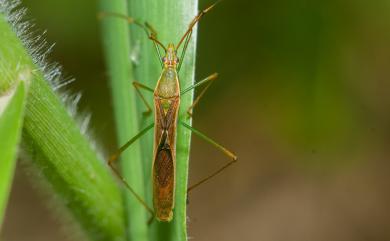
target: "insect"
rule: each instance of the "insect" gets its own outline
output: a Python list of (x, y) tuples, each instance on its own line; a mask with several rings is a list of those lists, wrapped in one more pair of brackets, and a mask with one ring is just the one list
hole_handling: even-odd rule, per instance
[[(203, 139), (219, 149), (232, 159), (232, 160), (207, 177), (192, 186), (188, 188), (188, 192), (213, 177), (232, 164), (237, 160), (237, 156), (199, 131), (178, 119), (178, 112), (180, 105), (180, 97), (199, 86), (206, 85), (187, 111), (188, 115), (192, 117), (192, 111), (211, 84), (218, 77), (217, 72), (191, 86), (181, 91), (179, 80), (179, 74), (186, 50), (192, 35), (193, 28), (200, 19), (215, 6), (217, 2), (200, 12), (191, 22), (187, 30), (182, 37), (177, 45), (170, 43), (165, 47), (158, 39), (156, 31), (147, 23), (142, 23), (137, 21), (130, 17), (115, 13), (101, 13), (99, 17), (108, 16), (119, 17), (142, 28), (153, 43), (160, 60), (162, 71), (155, 88), (153, 89), (138, 82), (133, 82), (135, 89), (148, 109), (149, 114), (152, 110), (141, 90), (149, 91), (153, 93), (154, 107), (154, 123), (146, 127), (124, 145), (114, 154), (108, 159), (108, 164), (129, 190), (152, 215), (159, 221), (168, 222), (172, 220), (175, 203), (176, 165), (176, 135), (177, 123), (181, 124)], [(122, 152), (126, 150), (129, 146), (146, 133), (154, 127), (154, 144), (152, 172), (153, 194), (153, 209), (149, 207), (145, 201), (136, 193), (121, 175), (119, 171), (115, 168), (114, 163)], [(182, 44), (184, 44), (179, 59), (177, 52)], [(161, 55), (160, 48), (164, 50), (164, 56)]]

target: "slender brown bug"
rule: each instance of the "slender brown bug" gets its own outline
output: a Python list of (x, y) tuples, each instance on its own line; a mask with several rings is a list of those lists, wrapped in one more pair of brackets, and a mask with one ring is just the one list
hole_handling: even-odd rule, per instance
[[(147, 23), (143, 24), (130, 17), (115, 13), (101, 13), (99, 17), (108, 16), (119, 17), (142, 28), (146, 33), (149, 39), (153, 42), (162, 67), (162, 72), (154, 90), (138, 82), (134, 82), (133, 85), (150, 113), (152, 109), (141, 92), (141, 89), (153, 92), (154, 104), (154, 123), (146, 127), (124, 145), (108, 160), (108, 164), (129, 190), (157, 220), (167, 222), (171, 221), (173, 217), (173, 210), (175, 205), (176, 163), (176, 131), (178, 122), (200, 137), (213, 145), (229, 156), (232, 160), (222, 167), (204, 179), (192, 186), (188, 188), (188, 192), (219, 173), (226, 168), (235, 162), (238, 158), (234, 154), (205, 135), (187, 124), (178, 120), (178, 112), (180, 105), (180, 96), (199, 86), (208, 83), (187, 111), (188, 115), (192, 117), (192, 110), (196, 105), (214, 80), (218, 77), (215, 73), (187, 88), (183, 90), (180, 89), (178, 72), (180, 71), (182, 61), (179, 60), (177, 52), (181, 45), (184, 44), (180, 57), (183, 59), (190, 40), (192, 35), (193, 28), (200, 19), (218, 3), (217, 2), (199, 13), (191, 22), (187, 30), (176, 46), (172, 42), (165, 47), (157, 38), (156, 31)], [(154, 157), (152, 169), (153, 197), (153, 205), (154, 209), (150, 208), (142, 198), (133, 190), (113, 164), (118, 158), (121, 153), (153, 127), (154, 127)], [(160, 49), (161, 47), (165, 52), (164, 56), (161, 56)]]

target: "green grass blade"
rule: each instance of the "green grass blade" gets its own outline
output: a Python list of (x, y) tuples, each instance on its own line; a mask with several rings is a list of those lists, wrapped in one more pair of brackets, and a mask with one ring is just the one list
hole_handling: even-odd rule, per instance
[[(152, 43), (139, 27), (132, 25), (127, 28), (130, 32), (123, 28), (128, 24), (125, 20), (118, 18), (108, 20), (104, 20), (103, 29), (103, 38), (105, 42), (107, 63), (110, 73), (116, 121), (117, 121), (118, 138), (120, 145), (136, 134), (138, 129), (137, 120), (140, 127), (144, 127), (154, 121), (152, 116), (146, 117), (141, 114), (145, 107), (138, 97), (130, 82), (135, 79), (153, 89), (161, 72), (161, 67)], [(157, 30), (159, 39), (165, 44), (169, 42), (177, 43), (185, 32), (191, 20), (197, 13), (197, 1), (184, 0), (180, 1), (173, 0), (155, 1), (149, 0), (141, 1), (127, 0), (128, 11), (126, 11), (126, 4), (122, 1), (115, 1), (101, 0), (102, 6), (100, 10), (119, 13), (133, 17), (142, 22), (147, 21)], [(187, 240), (186, 227), (186, 194), (188, 175), (188, 166), (191, 132), (178, 125), (177, 148), (177, 170), (176, 203), (173, 222), (166, 224), (154, 222), (149, 229), (150, 236), (148, 240)], [(153, 147), (153, 133), (149, 132), (140, 142), (141, 146), (134, 146), (123, 155), (122, 162), (122, 172), (132, 186), (151, 203), (151, 170)], [(180, 75), (180, 83), (183, 88), (190, 86), (194, 81), (195, 63), (196, 27), (194, 31)], [(133, 232), (143, 233), (141, 238), (145, 240), (144, 231), (145, 217), (134, 212), (144, 208), (134, 201), (132, 205), (129, 201), (129, 215), (130, 231), (131, 238), (139, 240), (138, 234)], [(191, 120), (186, 117), (185, 109), (191, 105), (193, 96), (192, 90), (181, 98), (180, 119), (191, 125)], [(152, 95), (145, 92), (149, 103), (152, 103)], [(138, 112), (135, 104), (137, 102)]]
[[(159, 40), (164, 44), (172, 43), (177, 44), (180, 39), (187, 29), (189, 24), (198, 12), (197, 1), (189, 0), (168, 0), (160, 1), (146, 0), (142, 1), (128, 0), (129, 6), (129, 15), (141, 21), (147, 21), (157, 32)], [(152, 240), (187, 240), (186, 203), (186, 194), (188, 175), (188, 167), (191, 132), (179, 125), (178, 124), (177, 142), (176, 198), (173, 221), (168, 224), (154, 222), (151, 228), (151, 232)], [(135, 26), (130, 26), (132, 41), (131, 50), (136, 59), (135, 64), (135, 78), (139, 81), (150, 87), (154, 88), (161, 71), (161, 67), (153, 46), (152, 42), (146, 37), (144, 32)], [(179, 75), (181, 88), (185, 88), (194, 84), (196, 42), (197, 32), (195, 27), (191, 41)], [(146, 165), (145, 169), (148, 194), (150, 204), (151, 196), (150, 172), (152, 162), (153, 134), (151, 133), (143, 141), (143, 161)], [(192, 91), (182, 96), (179, 118), (191, 125), (191, 120), (186, 117), (186, 109), (191, 105), (193, 98), (193, 93)], [(153, 117), (145, 118), (137, 112), (141, 125), (147, 124)], [(139, 109), (142, 110), (146, 109), (138, 99)], [(149, 102), (152, 103), (152, 95), (148, 94)]]
[[(132, 66), (129, 59), (130, 53), (130, 42), (128, 24), (125, 20), (113, 17), (107, 17), (102, 20), (102, 35), (107, 67), (110, 81), (115, 117), (117, 133), (117, 140), (120, 147), (140, 131), (137, 121), (138, 117), (135, 100), (136, 94), (132, 85), (133, 77)], [(138, 140), (120, 156), (120, 164), (123, 175), (132, 188), (144, 199), (144, 173), (141, 160), (140, 143)], [(135, 240), (144, 241), (148, 240), (148, 233), (147, 220), (149, 215), (140, 203), (128, 190), (124, 189), (124, 194), (126, 202), (129, 240)], [(127, 16), (127, 10), (126, 2), (122, 0), (100, 0), (101, 6), (100, 11), (120, 13)]]
[[(21, 82), (16, 89), (5, 95), (0, 95), (0, 167), (0, 229), (1, 227), (7, 202), (10, 191), (16, 160), (16, 154), (21, 132), (23, 120), (23, 115), (26, 95), (24, 82)], [(7, 98), (10, 101), (6, 101)]]
[[(123, 240), (125, 233), (124, 213), (120, 192), (115, 182), (102, 161), (85, 136), (70, 115), (68, 111), (52, 88), (44, 78), (42, 72), (33, 62), (32, 58), (17, 35), (14, 30), (18, 29), (16, 25), (11, 26), (3, 14), (6, 10), (0, 8), (0, 89), (3, 93), (14, 85), (21, 70), (25, 73), (31, 73), (32, 77), (27, 98), (23, 131), (23, 142), (26, 151), (37, 168), (37, 174), (50, 189), (58, 202), (68, 209), (75, 220), (91, 240)], [(42, 56), (33, 56), (37, 59)]]

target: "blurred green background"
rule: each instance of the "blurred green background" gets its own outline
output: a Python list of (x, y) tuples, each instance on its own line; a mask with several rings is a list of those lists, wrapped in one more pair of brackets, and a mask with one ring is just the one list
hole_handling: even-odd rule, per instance
[[(200, 103), (194, 114), (194, 125), (238, 154), (239, 162), (219, 176), (190, 194), (188, 234), (196, 240), (208, 240), (331, 241), (390, 240), (389, 144), (390, 140), (390, 1), (339, 0), (317, 1), (304, 0), (258, 1), (227, 1), (222, 3), (200, 22), (197, 62), (197, 80), (215, 72), (220, 72), (220, 78), (214, 83)], [(75, 1), (23, 0), (23, 5), (29, 9), (28, 16), (36, 25), (35, 29), (47, 30), (47, 41), (56, 44), (50, 58), (63, 66), (66, 77), (78, 79), (67, 87), (70, 92), (83, 92), (80, 109), (92, 114), (91, 131), (104, 153), (112, 153), (116, 147), (111, 104), (102, 53), (96, 1)], [(3, 240), (68, 240), (73, 236), (66, 227), (59, 225), (63, 217), (51, 214), (51, 204), (34, 189), (22, 164), (18, 168), (2, 235)], [(220, 152), (194, 136), (190, 166), (190, 184), (200, 179), (225, 163), (226, 159)], [(199, 4), (202, 8), (213, 2), (201, 0)]]

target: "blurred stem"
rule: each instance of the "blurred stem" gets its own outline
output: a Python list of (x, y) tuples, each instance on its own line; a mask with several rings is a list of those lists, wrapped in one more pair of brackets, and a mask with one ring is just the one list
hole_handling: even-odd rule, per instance
[(2, 14), (0, 14), (0, 90), (4, 91), (11, 86), (15, 85), (20, 69), (28, 73), (32, 73), (31, 82), (27, 99), (23, 131), (23, 142), (26, 150), (37, 168), (37, 176), (44, 178), (57, 196), (57, 200), (62, 202), (70, 211), (88, 236), (93, 240), (122, 240), (125, 231), (124, 224), (123, 208), (118, 187), (90, 144), (57, 96), (43, 77), (42, 73), (33, 63), (24, 46)]
[[(11, 187), (16, 160), (17, 147), (19, 143), (23, 119), (23, 115), (26, 95), (24, 82), (20, 82), (16, 90), (8, 91), (11, 92), (5, 95), (0, 95), (0, 172), (0, 230), (2, 225), (5, 210)], [(31, 77), (31, 73), (29, 73), (27, 77)], [(25, 77), (22, 73), (21, 78)], [(29, 79), (24, 80), (29, 82)]]
[[(125, 20), (113, 17), (107, 17), (102, 20), (102, 35), (107, 67), (109, 75), (115, 116), (115, 121), (117, 133), (118, 146), (121, 146), (134, 136), (138, 134), (139, 130), (137, 121), (138, 117), (135, 100), (136, 94), (132, 86), (133, 76), (132, 66), (129, 58), (130, 48), (130, 42), (128, 24)], [(140, 148), (140, 142), (137, 141), (120, 156), (122, 174), (133, 189), (139, 195), (145, 200), (144, 181), (144, 176)], [(128, 190), (124, 189), (124, 195), (126, 203), (128, 227), (128, 235), (130, 240), (144, 241), (148, 240), (147, 214), (145, 209), (140, 203)], [(125, 0), (100, 0), (101, 11), (119, 13), (127, 16), (127, 5)]]

